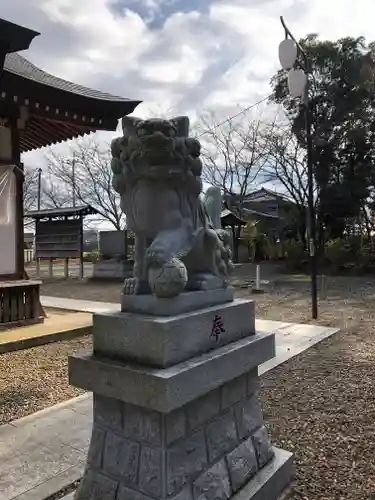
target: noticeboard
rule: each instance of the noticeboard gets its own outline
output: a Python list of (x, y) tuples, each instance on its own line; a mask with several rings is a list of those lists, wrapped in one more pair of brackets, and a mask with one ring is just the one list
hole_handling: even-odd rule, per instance
[(81, 254), (82, 236), (82, 219), (69, 219), (64, 220), (39, 221), (36, 226), (35, 244), (36, 258), (43, 259), (80, 258)]

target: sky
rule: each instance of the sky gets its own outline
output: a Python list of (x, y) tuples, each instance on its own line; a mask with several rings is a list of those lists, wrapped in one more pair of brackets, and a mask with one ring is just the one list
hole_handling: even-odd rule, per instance
[[(318, 33), (321, 38), (333, 39), (348, 35), (364, 35), (368, 41), (375, 39), (375, 0), (103, 0), (0, 0), (0, 17), (41, 32), (24, 55), (41, 68), (67, 80), (118, 95), (144, 101), (136, 110), (135, 115), (176, 113), (194, 116), (206, 109), (214, 110), (225, 117), (238, 106), (246, 106), (270, 94), (269, 80), (278, 68), (278, 44), (285, 37), (278, 17), (282, 14), (297, 39), (309, 33)], [(24, 162), (38, 162), (40, 152), (25, 154)]]

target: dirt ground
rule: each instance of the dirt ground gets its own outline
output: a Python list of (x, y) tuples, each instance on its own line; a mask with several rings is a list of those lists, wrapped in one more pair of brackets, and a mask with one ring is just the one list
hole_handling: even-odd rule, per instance
[[(319, 324), (343, 328), (340, 333), (300, 355), (262, 377), (262, 393), (265, 415), (274, 443), (296, 454), (297, 476), (291, 500), (375, 500), (375, 393), (373, 389), (375, 384), (375, 278), (333, 278), (328, 280), (328, 298), (319, 303)], [(0, 423), (4, 423), (81, 393), (67, 384), (67, 355), (92, 345), (89, 337), (67, 341), (0, 356)], [(307, 323), (311, 322), (310, 284), (305, 277), (282, 279), (268, 285), (265, 294), (255, 296), (258, 317), (276, 320)], [(43, 295), (48, 295), (114, 302), (119, 300), (121, 284), (70, 281), (46, 282), (42, 288)], [(247, 289), (237, 288), (237, 296), (251, 295)]]

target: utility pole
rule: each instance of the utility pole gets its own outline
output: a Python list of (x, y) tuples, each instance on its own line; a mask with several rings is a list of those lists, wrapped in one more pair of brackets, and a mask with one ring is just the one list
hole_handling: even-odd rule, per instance
[(38, 170), (38, 180), (37, 197), (37, 209), (40, 210), (41, 208), (41, 180), (42, 170), (40, 167)]
[(75, 176), (75, 153), (73, 152), (72, 171), (72, 202), (74, 208), (76, 205), (76, 195)]

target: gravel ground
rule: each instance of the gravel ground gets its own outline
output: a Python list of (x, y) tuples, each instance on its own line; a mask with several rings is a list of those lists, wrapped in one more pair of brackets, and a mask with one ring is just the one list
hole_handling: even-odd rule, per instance
[[(375, 500), (375, 465), (373, 459), (375, 452), (375, 396), (373, 389), (375, 382), (375, 279), (359, 278), (334, 278), (328, 282), (328, 299), (321, 302), (318, 324), (346, 328), (342, 332), (268, 373), (262, 378), (265, 415), (274, 443), (295, 453), (297, 462), (297, 478), (291, 500)], [(90, 338), (57, 343), (0, 356), (0, 422), (4, 423), (58, 402), (80, 394), (79, 390), (69, 387), (67, 381), (67, 355), (90, 345)], [(303, 277), (270, 285), (266, 294), (256, 296), (258, 317), (287, 321), (310, 323), (309, 283)], [(42, 294), (111, 302), (117, 301), (121, 285), (71, 282), (44, 283)], [(249, 295), (246, 289), (238, 289), (238, 295)]]
[(0, 424), (4, 424), (81, 394), (85, 392), (68, 385), (67, 357), (77, 351), (91, 347), (91, 336), (82, 338), (54, 343), (23, 350), (8, 353), (0, 354)]
[(276, 369), (262, 377), (264, 410), (269, 429), (275, 444), (296, 454), (297, 478), (291, 500), (343, 500), (373, 500), (375, 496), (375, 465), (373, 459), (375, 452), (375, 396), (373, 389), (375, 380), (374, 361), (375, 363), (374, 330), (371, 325), (367, 330), (339, 334)]

